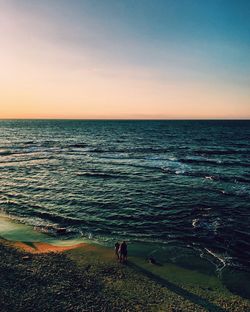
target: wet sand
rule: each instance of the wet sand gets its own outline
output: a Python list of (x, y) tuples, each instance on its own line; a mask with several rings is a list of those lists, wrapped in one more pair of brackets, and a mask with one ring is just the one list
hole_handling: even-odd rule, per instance
[(39, 242), (32, 243), (28, 244), (23, 242), (15, 242), (14, 241), (13, 246), (18, 248), (29, 253), (33, 253), (33, 254), (37, 253), (39, 254), (44, 253), (57, 252), (61, 252), (69, 250), (76, 248), (83, 247), (87, 245), (88, 244), (82, 243), (76, 245), (66, 246), (55, 246), (47, 243)]
[[(5, 226), (1, 233), (12, 240), (0, 239), (0, 300), (1, 312), (18, 311), (110, 311), (194, 311), (212, 311), (243, 312), (250, 311), (250, 304), (249, 300), (233, 293), (224, 285), (222, 280), (212, 273), (210, 266), (205, 270), (198, 261), (192, 266), (197, 259), (189, 259), (189, 266), (179, 263), (163, 262), (156, 265), (150, 263), (143, 257), (129, 255), (128, 265), (119, 264), (114, 254), (114, 250), (109, 248), (77, 241), (58, 241), (42, 235), (43, 241), (37, 241), (40, 235), (31, 228), (21, 224), (9, 223), (8, 218), (1, 221)], [(26, 240), (13, 240), (19, 237)]]
[(53, 246), (46, 243), (36, 243), (28, 248), (26, 243), (1, 240), (0, 245), (1, 256), (0, 271), (1, 285), (0, 302), (3, 312), (12, 311), (132, 311), (235, 311), (243, 312), (250, 310), (250, 302), (226, 290), (211, 277), (192, 272), (179, 267), (161, 265), (155, 266), (141, 259), (131, 257), (127, 265), (123, 265), (117, 262), (111, 249), (83, 244), (63, 247)]

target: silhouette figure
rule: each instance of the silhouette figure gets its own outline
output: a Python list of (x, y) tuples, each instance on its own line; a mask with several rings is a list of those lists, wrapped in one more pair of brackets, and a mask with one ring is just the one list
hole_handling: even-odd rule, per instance
[(120, 257), (119, 252), (120, 245), (119, 242), (116, 242), (115, 245), (115, 256), (116, 254), (118, 261)]
[(123, 263), (127, 261), (127, 245), (125, 241), (123, 241), (120, 246), (119, 249), (120, 262)]

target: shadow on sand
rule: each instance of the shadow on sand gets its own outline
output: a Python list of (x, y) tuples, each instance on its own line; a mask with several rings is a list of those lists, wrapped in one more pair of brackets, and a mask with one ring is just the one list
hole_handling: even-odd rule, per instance
[(142, 273), (162, 286), (166, 287), (166, 288), (187, 300), (188, 300), (204, 308), (208, 311), (219, 312), (225, 312), (225, 310), (203, 298), (199, 297), (199, 296), (188, 291), (178, 286), (159, 276), (154, 274), (147, 270), (135, 264), (136, 263), (129, 262), (128, 265), (132, 268)]

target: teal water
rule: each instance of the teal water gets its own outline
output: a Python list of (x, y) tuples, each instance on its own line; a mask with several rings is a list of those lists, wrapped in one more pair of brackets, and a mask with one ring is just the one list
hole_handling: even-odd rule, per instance
[(250, 121), (89, 121), (45, 120), (2, 120), (0, 124), (0, 206), (2, 213), (33, 227), (39, 232), (47, 232), (52, 238), (57, 238), (56, 227), (67, 227), (67, 234), (61, 238), (70, 239), (86, 238), (112, 245), (114, 240), (125, 239), (130, 242), (157, 246), (162, 249), (172, 244), (190, 249), (222, 266), (250, 268), (250, 204), (250, 163), (249, 159), (250, 145)]

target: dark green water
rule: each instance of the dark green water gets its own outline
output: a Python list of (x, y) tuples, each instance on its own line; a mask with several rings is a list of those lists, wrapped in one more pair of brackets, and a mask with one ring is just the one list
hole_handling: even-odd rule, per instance
[(107, 243), (119, 239), (159, 246), (180, 245), (191, 249), (223, 266), (250, 267), (250, 159), (250, 121), (79, 121), (39, 120), (8, 121), (0, 121), (0, 207), (4, 214), (9, 214), (17, 220), (35, 226), (38, 231), (47, 231), (51, 235), (56, 235), (55, 230), (58, 226), (67, 228), (68, 232), (65, 238), (85, 237)]

